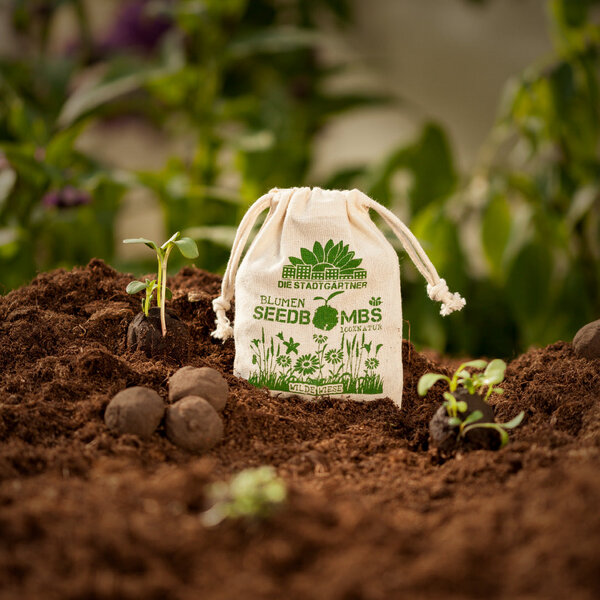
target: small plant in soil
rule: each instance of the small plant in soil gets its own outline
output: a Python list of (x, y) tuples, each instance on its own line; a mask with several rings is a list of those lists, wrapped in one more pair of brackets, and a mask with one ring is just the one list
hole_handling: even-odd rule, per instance
[[(151, 240), (143, 238), (127, 239), (123, 242), (127, 244), (142, 243), (155, 251), (158, 265), (156, 279), (130, 282), (126, 289), (129, 294), (134, 294), (145, 291), (145, 297), (142, 301), (142, 312), (137, 315), (130, 324), (127, 333), (127, 344), (129, 348), (143, 350), (147, 356), (154, 356), (160, 354), (167, 354), (181, 361), (187, 358), (188, 353), (190, 334), (186, 326), (173, 311), (167, 309), (166, 300), (172, 296), (166, 285), (168, 260), (173, 249), (177, 248), (185, 258), (192, 259), (198, 257), (198, 250), (194, 241), (187, 237), (179, 238), (181, 233), (177, 232), (163, 244), (159, 246)], [(156, 306), (151, 307), (152, 300), (156, 291)], [(167, 337), (167, 329), (171, 333)]]
[(154, 290), (158, 288), (157, 305), (160, 308), (162, 335), (165, 336), (167, 331), (166, 324), (166, 316), (165, 306), (167, 294), (167, 289), (166, 285), (168, 257), (174, 248), (178, 248), (184, 257), (190, 259), (194, 259), (198, 257), (199, 253), (196, 243), (191, 238), (187, 237), (180, 238), (180, 232), (176, 232), (164, 243), (159, 247), (154, 241), (144, 238), (125, 239), (122, 243), (129, 244), (135, 244), (139, 243), (144, 244), (155, 251), (157, 256), (158, 268), (157, 280), (146, 280), (146, 285), (138, 281), (131, 282), (127, 288), (128, 293), (137, 293), (143, 289), (146, 289), (146, 301), (144, 305), (144, 312), (147, 317), (150, 303)]
[[(144, 282), (136, 280), (130, 282), (127, 287), (126, 290), (128, 294), (133, 295), (145, 290), (145, 297), (142, 301), (142, 310), (145, 316), (148, 317), (151, 303), (154, 293), (158, 286), (156, 279), (150, 280), (146, 278)], [(167, 287), (167, 297), (171, 296), (170, 290)]]
[[(524, 416), (524, 412), (519, 413), (515, 418), (506, 423), (495, 423), (493, 408), (487, 403), (492, 394), (503, 394), (503, 389), (495, 386), (503, 381), (506, 368), (506, 364), (501, 359), (495, 359), (488, 363), (483, 360), (475, 360), (462, 363), (451, 377), (437, 373), (428, 373), (422, 376), (418, 383), (418, 394), (424, 397), (438, 381), (446, 381), (450, 391), (444, 392), (444, 401), (430, 422), (430, 432), (432, 441), (441, 452), (449, 453), (455, 450), (461, 444), (467, 449), (481, 448), (494, 449), (503, 447), (508, 441), (508, 430), (518, 427)], [(477, 369), (483, 372), (471, 374), (467, 368)], [(481, 395), (485, 389), (485, 396)]]
[(213, 503), (210, 509), (203, 513), (202, 520), (205, 525), (214, 526), (229, 518), (263, 519), (269, 516), (279, 505), (285, 501), (287, 494), (285, 483), (277, 475), (275, 469), (269, 466), (262, 466), (257, 468), (244, 470), (233, 476), (229, 482), (219, 482), (211, 485), (207, 491), (208, 500)]

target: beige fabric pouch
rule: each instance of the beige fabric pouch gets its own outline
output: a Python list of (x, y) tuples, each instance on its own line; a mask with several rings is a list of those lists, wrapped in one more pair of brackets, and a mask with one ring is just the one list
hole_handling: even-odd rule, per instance
[[(399, 264), (396, 252), (369, 216), (369, 210), (376, 211), (402, 242), (404, 248), (426, 280), (429, 297), (442, 303), (441, 315), (463, 308), (465, 301), (457, 294), (451, 294), (412, 233), (392, 212), (357, 190), (345, 191), (304, 188), (273, 189), (250, 207), (239, 226), (223, 281), (221, 295), (213, 303), (217, 318), (214, 336), (225, 341), (233, 335), (235, 340), (234, 374), (259, 387), (267, 387), (274, 395), (297, 395), (309, 398), (327, 396), (363, 400), (389, 397), (400, 407), (402, 398), (402, 311)], [(242, 260), (242, 254), (257, 216), (269, 209), (263, 224)], [(233, 328), (226, 314), (235, 293), (235, 317)]]

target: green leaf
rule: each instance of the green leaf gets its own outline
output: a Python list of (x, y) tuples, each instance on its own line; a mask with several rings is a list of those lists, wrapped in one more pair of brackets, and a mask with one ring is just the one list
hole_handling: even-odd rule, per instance
[(460, 368), (471, 367), (477, 369), (484, 369), (488, 363), (484, 360), (480, 359), (475, 359), (477, 360), (473, 360), (463, 363)]
[(456, 400), (455, 396), (451, 393), (447, 391), (443, 393), (443, 396), (448, 403), (451, 404), (455, 405), (456, 404)]
[(477, 410), (471, 413), (464, 419), (463, 424), (462, 422), (463, 426), (464, 427), (470, 424), (474, 423), (479, 420), (483, 417), (483, 413), (481, 411)]
[(333, 240), (331, 239), (329, 240), (328, 240), (324, 248), (324, 258), (327, 259), (329, 253), (332, 248), (333, 248), (334, 244)]
[(510, 206), (505, 196), (495, 195), (488, 204), (483, 213), (482, 226), (482, 245), (492, 273), (498, 280), (504, 276), (504, 261), (506, 249), (510, 238), (512, 224)]
[(339, 257), (336, 261), (336, 266), (341, 269), (348, 268), (347, 265), (352, 259), (356, 253), (353, 251), (345, 254), (343, 258), (340, 261)]
[(350, 271), (358, 267), (362, 263), (362, 259), (353, 259), (344, 265), (343, 270)]
[(313, 253), (315, 256), (318, 262), (320, 263), (324, 261), (324, 250), (320, 242), (316, 241), (315, 242), (313, 248)]
[(166, 287), (165, 290), (165, 295), (166, 299), (170, 300), (173, 296), (173, 294), (170, 288)]
[(476, 428), (485, 428), (492, 429), (498, 432), (500, 436), (501, 440), (500, 448), (504, 447), (508, 443), (509, 437), (506, 431), (502, 427), (502, 426), (496, 423), (475, 423), (464, 428), (463, 435), (465, 435), (470, 430)]
[(452, 427), (460, 426), (462, 422), (458, 417), (449, 417), (447, 423)]
[(0, 170), (0, 211), (5, 203), (5, 202), (12, 190), (16, 182), (17, 178), (15, 171), (8, 168), (4, 168), (6, 169)]
[(340, 241), (332, 247), (327, 256), (326, 262), (333, 264), (335, 263), (335, 261), (343, 246), (343, 242), (341, 241)]
[(302, 259), (295, 257), (289, 257), (289, 260), (292, 265), (303, 265), (304, 263), (302, 260)]
[(166, 249), (169, 244), (174, 242), (179, 238), (180, 234), (179, 230), (178, 232), (174, 233), (168, 240), (161, 245), (162, 250)]
[(137, 244), (141, 243), (144, 244), (158, 252), (160, 250), (158, 246), (151, 240), (144, 238), (130, 238), (123, 240), (123, 244)]
[(142, 71), (138, 71), (120, 78), (90, 86), (82, 86), (65, 102), (57, 121), (60, 127), (68, 126), (85, 114), (100, 106), (139, 89), (150, 79), (167, 72), (164, 68)]
[(305, 248), (301, 248), (301, 255), (305, 265), (313, 265), (317, 264), (317, 260), (314, 254), (309, 250)]
[(420, 378), (418, 383), (418, 387), (417, 391), (420, 396), (425, 396), (431, 388), (436, 383), (441, 380), (450, 381), (448, 377), (444, 375), (440, 374), (432, 373), (427, 373)]
[(462, 413), (466, 412), (468, 408), (468, 406), (466, 402), (461, 400), (461, 401), (456, 402), (456, 406), (458, 411)]
[(194, 259), (199, 256), (199, 252), (196, 243), (190, 237), (185, 237), (175, 241), (174, 243), (179, 249), (184, 257), (190, 259)]
[(509, 421), (510, 422), (500, 424), (503, 428), (507, 429), (511, 429), (516, 427), (522, 423), (525, 414), (522, 410), (516, 417)]
[(504, 378), (505, 371), (507, 366), (505, 362), (500, 359), (493, 359), (489, 364), (485, 370), (484, 375), (482, 381), (483, 385), (493, 385), (501, 382)]
[(128, 284), (126, 288), (126, 292), (129, 294), (135, 294), (140, 292), (146, 289), (146, 284), (140, 281), (135, 280), (137, 281), (132, 281)]

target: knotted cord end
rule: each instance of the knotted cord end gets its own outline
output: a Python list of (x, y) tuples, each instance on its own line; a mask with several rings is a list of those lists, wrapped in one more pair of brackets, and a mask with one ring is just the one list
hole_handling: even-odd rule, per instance
[(221, 340), (224, 342), (233, 336), (233, 328), (229, 319), (226, 315), (227, 310), (229, 310), (231, 303), (220, 296), (212, 301), (213, 309), (216, 315), (216, 321), (215, 319), (216, 329), (211, 334), (211, 336)]
[(427, 284), (427, 291), (429, 298), (442, 303), (440, 314), (443, 316), (447, 316), (453, 312), (461, 310), (466, 304), (466, 300), (457, 293), (451, 293), (444, 279), (440, 279), (435, 285)]

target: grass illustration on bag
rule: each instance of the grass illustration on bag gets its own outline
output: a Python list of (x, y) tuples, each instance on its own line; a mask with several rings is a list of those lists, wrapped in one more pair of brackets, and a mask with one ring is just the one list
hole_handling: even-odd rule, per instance
[[(427, 288), (429, 298), (442, 302), (441, 314), (445, 316), (465, 305), (464, 299), (449, 291), (412, 233), (393, 213), (357, 190), (344, 191), (303, 188), (272, 190), (250, 207), (239, 226), (223, 281), (221, 295), (213, 301), (217, 327), (212, 335), (224, 341), (234, 336), (236, 349), (234, 373), (258, 387), (265, 387), (276, 395), (298, 395), (310, 398), (330, 396), (367, 400), (388, 396), (400, 406), (402, 395), (402, 314), (399, 265), (396, 252), (370, 218), (369, 209), (375, 210), (390, 227), (428, 283)], [(267, 216), (242, 261), (242, 254), (256, 219), (267, 208)], [(227, 316), (235, 290), (236, 298), (235, 329)]]

